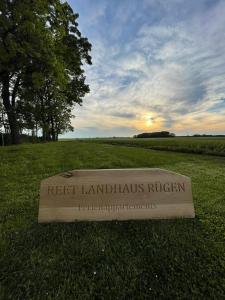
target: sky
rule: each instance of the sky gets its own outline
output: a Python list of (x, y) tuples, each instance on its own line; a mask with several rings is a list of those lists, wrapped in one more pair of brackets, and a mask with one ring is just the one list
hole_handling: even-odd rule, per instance
[(71, 122), (75, 129), (73, 133), (68, 133), (63, 137), (87, 137), (132, 136), (139, 133), (166, 130), (173, 132), (177, 135), (182, 135), (199, 133), (216, 134), (225, 134), (225, 0), (96, 0), (69, 0), (68, 2), (75, 12), (79, 13), (79, 28), (83, 36), (87, 37), (92, 45), (92, 66), (85, 66), (86, 81), (90, 87), (90, 93), (84, 97), (82, 107), (76, 106), (74, 111), (75, 117)]

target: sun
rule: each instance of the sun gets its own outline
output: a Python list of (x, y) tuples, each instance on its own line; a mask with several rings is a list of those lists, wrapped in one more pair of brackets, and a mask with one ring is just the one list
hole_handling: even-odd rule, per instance
[(153, 119), (151, 115), (147, 115), (146, 118), (146, 126), (149, 127), (153, 124)]

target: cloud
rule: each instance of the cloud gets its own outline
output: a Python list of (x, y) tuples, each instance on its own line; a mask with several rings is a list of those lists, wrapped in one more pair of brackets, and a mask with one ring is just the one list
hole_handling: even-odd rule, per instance
[(136, 116), (137, 115), (133, 113), (129, 113), (123, 112), (125, 113), (119, 112), (114, 112), (116, 113), (111, 113), (111, 115), (119, 118), (132, 119), (134, 119)]
[[(113, 129), (116, 133), (119, 128), (130, 128), (119, 132), (123, 135), (134, 130), (141, 131), (148, 131), (168, 129), (177, 133), (206, 130), (211, 133), (221, 133), (224, 129), (221, 121), (224, 117), (225, 107), (221, 105), (221, 99), (225, 99), (225, 18), (225, 2), (221, 0), (203, 0), (195, 1), (173, 0), (169, 1), (155, 0), (146, 0), (141, 2), (137, 0), (127, 1), (96, 1), (89, 7), (89, 2), (77, 1), (78, 7), (82, 8), (83, 14), (82, 26), (90, 37), (93, 47), (93, 66), (86, 68), (87, 78), (92, 92), (85, 97), (83, 107), (76, 109), (75, 113), (78, 117), (72, 122), (79, 131), (91, 124), (95, 129), (97, 134), (103, 127), (113, 134)], [(99, 13), (93, 13), (92, 8), (97, 2)], [(89, 22), (89, 14), (94, 14), (94, 22)], [(147, 120), (149, 116), (153, 119), (151, 125)]]

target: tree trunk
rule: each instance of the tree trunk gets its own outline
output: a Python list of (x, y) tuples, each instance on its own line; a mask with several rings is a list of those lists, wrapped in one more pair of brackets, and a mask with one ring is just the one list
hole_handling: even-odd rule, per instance
[(15, 107), (15, 103), (13, 103), (13, 106), (10, 102), (10, 90), (9, 92), (10, 86), (10, 81), (9, 74), (7, 73), (3, 75), (2, 82), (2, 95), (3, 103), (7, 115), (10, 128), (11, 142), (13, 144), (18, 144), (20, 143), (19, 126), (17, 119)]
[(51, 129), (52, 141), (56, 141), (56, 135), (54, 121), (52, 115), (51, 118)]
[(44, 142), (46, 140), (46, 136), (44, 128), (42, 126), (42, 138)]
[(35, 125), (35, 134), (37, 138), (38, 136), (38, 124), (36, 120)]

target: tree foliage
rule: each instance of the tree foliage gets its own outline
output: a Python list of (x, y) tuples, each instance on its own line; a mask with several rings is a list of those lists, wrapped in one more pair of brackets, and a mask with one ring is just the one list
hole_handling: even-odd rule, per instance
[(78, 29), (78, 14), (74, 13), (68, 3), (63, 3), (59, 0), (1, 0), (0, 5), (0, 76), (1, 98), (5, 110), (10, 128), (12, 143), (19, 143), (19, 133), (24, 129), (29, 129), (36, 133), (41, 127), (44, 139), (49, 140), (57, 140), (58, 134), (71, 129), (70, 121), (72, 114), (72, 108), (76, 103), (81, 104), (85, 94), (89, 92), (89, 87), (85, 83), (85, 79), (83, 67), (84, 63), (91, 64), (91, 58), (90, 54), (91, 46), (87, 38), (83, 37)]
[(157, 138), (166, 137), (164, 138), (169, 137), (175, 137), (175, 134), (173, 133), (171, 133), (167, 131), (159, 131), (161, 132), (156, 132), (142, 133), (134, 136), (134, 138)]

